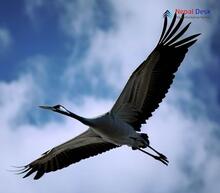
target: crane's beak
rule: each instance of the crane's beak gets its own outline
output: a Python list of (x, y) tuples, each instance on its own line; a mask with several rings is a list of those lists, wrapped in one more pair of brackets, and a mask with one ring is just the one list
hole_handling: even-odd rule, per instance
[(55, 110), (57, 110), (52, 106), (39, 106), (40, 108), (54, 111)]
[(69, 111), (64, 107), (61, 105), (57, 105), (53, 106), (39, 106), (40, 108), (48, 110), (52, 110), (52, 111), (64, 114), (70, 114), (70, 111)]

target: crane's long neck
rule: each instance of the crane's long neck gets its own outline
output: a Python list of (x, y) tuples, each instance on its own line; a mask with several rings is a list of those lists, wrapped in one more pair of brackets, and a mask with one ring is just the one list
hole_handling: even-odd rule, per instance
[(75, 119), (88, 126), (93, 126), (93, 125), (90, 119), (82, 117), (74, 113), (67, 110), (65, 111), (67, 112), (63, 111), (57, 111), (57, 112), (68, 116)]

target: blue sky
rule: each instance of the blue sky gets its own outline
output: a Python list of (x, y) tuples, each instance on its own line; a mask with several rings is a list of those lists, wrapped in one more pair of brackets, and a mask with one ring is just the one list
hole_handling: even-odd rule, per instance
[[(21, 189), (23, 193), (34, 192), (112, 192), (147, 192), (164, 193), (207, 192), (216, 193), (220, 187), (218, 182), (220, 177), (220, 145), (219, 116), (220, 112), (219, 55), (219, 6), (217, 1), (205, 1), (197, 0), (185, 1), (181, 0), (155, 1), (112, 0), (107, 1), (95, 0), (90, 1), (78, 0), (56, 0), (52, 1), (42, 0), (11, 1), (1, 0), (0, 13), (0, 118), (1, 127), (0, 134), (1, 158), (0, 163), (2, 172), (0, 174), (1, 183), (0, 192), (16, 192)], [(197, 43), (189, 51), (184, 61), (176, 75), (175, 81), (165, 99), (143, 130), (149, 134), (152, 145), (163, 152), (170, 160), (170, 167), (165, 167), (146, 156), (125, 147), (81, 162), (64, 170), (49, 174), (37, 182), (30, 179), (23, 179), (6, 170), (12, 165), (24, 165), (36, 158), (48, 149), (59, 144), (83, 131), (87, 128), (76, 121), (36, 108), (42, 104), (62, 104), (78, 114), (89, 117), (96, 116), (109, 110), (119, 94), (132, 71), (145, 59), (155, 46), (161, 33), (163, 22), (162, 12), (169, 10), (172, 14), (176, 8), (183, 9), (206, 9), (211, 11), (207, 18), (186, 18), (185, 23), (192, 21), (188, 34), (202, 33)]]

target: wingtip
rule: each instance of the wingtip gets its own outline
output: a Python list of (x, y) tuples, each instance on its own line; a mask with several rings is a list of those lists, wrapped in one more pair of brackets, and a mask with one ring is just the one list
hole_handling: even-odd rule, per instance
[(198, 39), (194, 39), (194, 40), (188, 42), (184, 44), (177, 46), (175, 47), (179, 48), (177, 47), (187, 48), (187, 49), (193, 45)]
[(185, 15), (184, 12), (181, 16), (181, 19), (184, 19)]
[(26, 166), (10, 166), (16, 169), (7, 169), (7, 171), (12, 172), (16, 175), (19, 175), (24, 173), (28, 171), (30, 169)]
[[(197, 38), (203, 33), (197, 33), (199, 34), (195, 34), (193, 40), (195, 38)], [(197, 40), (198, 39), (196, 39), (196, 40)]]

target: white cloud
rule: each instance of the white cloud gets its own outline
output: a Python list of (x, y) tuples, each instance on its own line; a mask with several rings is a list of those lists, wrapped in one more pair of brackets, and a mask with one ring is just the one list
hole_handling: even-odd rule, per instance
[(12, 42), (12, 38), (10, 32), (7, 30), (9, 29), (3, 28), (0, 27), (0, 47), (1, 51), (3, 48), (3, 50), (8, 48), (11, 44)]
[[(86, 34), (90, 37), (90, 47), (87, 53), (84, 57), (79, 67), (83, 69), (83, 72), (89, 75), (94, 67), (100, 64), (103, 69), (105, 74), (108, 74), (106, 81), (118, 89), (121, 89), (134, 69), (147, 57), (156, 45), (162, 30), (163, 22), (162, 14), (166, 9), (173, 10), (177, 8), (193, 8), (198, 6), (198, 1), (192, 2), (178, 1), (162, 2), (158, 3), (142, 1), (137, 2), (133, 1), (126, 1), (126, 3), (122, 0), (120, 1), (112, 1), (115, 12), (115, 25), (113, 29), (108, 31), (105, 31), (95, 28), (94, 21), (89, 22), (88, 28), (94, 32)], [(206, 46), (208, 37), (212, 28), (213, 23), (209, 22), (209, 20), (195, 19), (190, 27), (190, 34), (194, 34), (199, 32), (204, 34), (200, 39), (199, 44), (202, 46)], [(67, 77), (69, 79), (77, 68), (73, 65), (76, 59), (76, 51), (75, 44), (73, 44), (73, 52), (69, 59), (69, 67), (66, 71)], [(198, 59), (198, 53), (199, 51), (194, 48), (195, 57), (191, 56), (187, 56), (192, 60), (190, 68), (184, 68), (183, 71), (190, 72), (196, 68), (201, 67), (202, 61)], [(68, 13), (68, 20), (65, 16), (63, 19), (68, 21), (77, 22), (75, 18), (74, 14), (70, 14), (75, 11), (80, 14), (81, 10), (75, 10), (73, 5)], [(71, 25), (66, 25), (66, 33), (74, 34), (75, 27)], [(83, 17), (90, 18), (92, 6), (84, 6), (90, 11), (84, 12)], [(86, 33), (85, 26), (81, 21), (81, 28), (78, 24), (78, 30)], [(185, 23), (189, 23), (189, 20), (185, 18)], [(205, 6), (200, 1), (199, 6)]]
[(57, 1), (58, 6), (63, 7), (64, 11), (60, 20), (60, 23), (63, 29), (68, 35), (73, 37), (76, 38), (77, 36), (81, 36), (85, 34), (91, 34), (93, 31), (95, 26), (94, 15), (94, 9), (93, 11), (95, 1), (94, 0), (90, 1), (78, 1), (80, 0), (72, 1), (61, 1)]
[[(31, 88), (33, 87), (32, 80), (30, 76), (24, 76), (24, 77), (17, 81), (12, 82), (10, 83), (0, 82), (0, 88), (1, 94), (0, 98), (1, 110), (1, 123), (5, 126), (14, 122), (17, 116), (22, 115), (22, 112), (26, 112), (27, 108), (31, 103), (33, 98), (33, 93), (32, 95)], [(31, 100), (27, 100), (28, 97)]]
[(36, 23), (36, 14), (35, 16), (37, 8), (39, 8), (47, 1), (39, 0), (26, 0), (25, 3), (25, 9), (26, 13), (33, 22)]
[[(2, 172), (0, 177), (2, 181), (1, 191), (10, 190), (10, 192), (20, 189), (24, 192), (40, 192), (49, 191), (58, 192), (62, 191), (69, 192), (86, 192), (90, 191), (99, 192), (106, 190), (110, 192), (120, 192), (122, 188), (127, 192), (141, 192), (146, 189), (159, 193), (183, 189), (189, 185), (193, 179), (188, 179), (187, 172), (181, 169), (183, 161), (192, 168), (195, 173), (199, 173), (205, 184), (204, 189), (214, 192), (213, 183), (207, 179), (215, 180), (218, 177), (219, 157), (208, 150), (207, 145), (213, 139), (211, 133), (213, 125), (210, 121), (201, 119), (197, 120), (189, 119), (177, 109), (168, 103), (163, 103), (144, 130), (148, 132), (153, 146), (169, 157), (170, 165), (166, 167), (142, 153), (125, 148), (118, 149), (90, 159), (86, 160), (60, 171), (46, 175), (39, 182), (33, 181), (31, 178), (23, 180), (9, 172)], [(13, 129), (10, 123), (15, 120), (1, 117), (1, 123), (5, 123), (1, 134), (0, 147), (7, 147), (7, 151), (2, 151), (2, 156), (5, 160), (1, 160), (1, 167), (7, 169), (12, 165), (22, 165), (32, 160), (51, 147), (63, 142), (71, 137), (83, 131), (86, 127), (76, 121), (66, 118), (64, 122), (49, 122), (39, 127), (28, 124), (22, 124)], [(85, 102), (79, 106), (66, 102), (65, 103), (68, 107), (76, 112), (86, 116), (96, 115), (107, 110), (112, 105), (112, 101), (98, 100), (94, 97), (85, 98)], [(12, 92), (19, 93), (19, 100), (15, 100), (15, 103), (5, 103), (3, 113), (7, 117), (14, 117), (7, 112), (13, 112), (18, 115), (20, 114), (26, 101), (27, 91), (32, 90), (33, 94), (35, 91), (29, 82), (19, 80), (15, 85)], [(6, 94), (13, 87), (11, 82), (7, 89), (1, 89), (1, 93)], [(54, 181), (59, 181), (59, 186), (54, 185)], [(9, 180), (13, 185), (8, 186)], [(16, 110), (16, 107), (20, 107), (20, 111)], [(201, 168), (204, 171), (200, 174)], [(41, 112), (44, 113), (52, 113), (48, 112)]]

